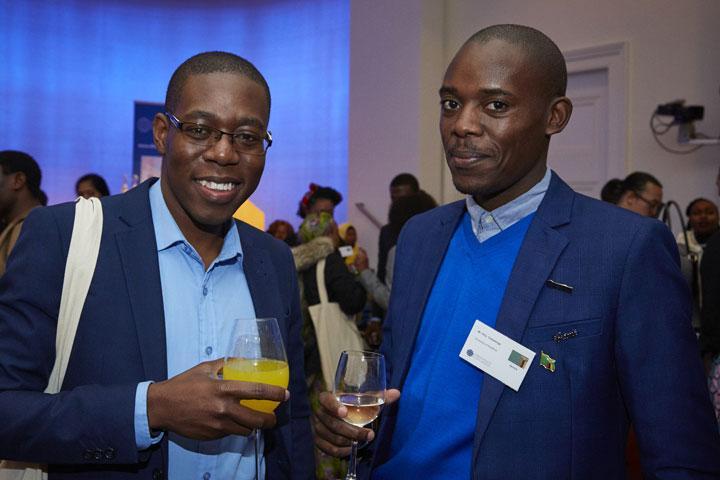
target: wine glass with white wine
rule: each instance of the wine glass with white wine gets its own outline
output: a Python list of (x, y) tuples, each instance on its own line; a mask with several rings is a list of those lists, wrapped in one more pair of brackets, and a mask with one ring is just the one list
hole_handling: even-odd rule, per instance
[[(386, 378), (385, 365), (385, 360), (382, 354), (364, 351), (344, 351), (340, 356), (334, 382), (334, 394), (337, 400), (347, 408), (348, 413), (344, 421), (358, 427), (363, 427), (374, 421), (378, 416), (385, 401)], [(357, 441), (353, 440), (347, 473), (344, 480), (356, 480)]]
[[(289, 369), (281, 334), (275, 318), (266, 318), (256, 319), (236, 319), (231, 336), (230, 345), (224, 360), (223, 375), (224, 379), (268, 384), (287, 388), (289, 380)], [(265, 413), (272, 413), (280, 402), (265, 400), (241, 400), (240, 404), (248, 408)], [(259, 431), (255, 430), (254, 434), (255, 448), (255, 478), (259, 480), (260, 472), (260, 459), (259, 452), (260, 444)]]

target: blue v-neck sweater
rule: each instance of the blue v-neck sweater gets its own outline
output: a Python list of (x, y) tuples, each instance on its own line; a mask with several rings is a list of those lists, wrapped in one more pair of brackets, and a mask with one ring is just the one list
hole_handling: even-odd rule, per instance
[(457, 479), (470, 478), (472, 454), (478, 404), (485, 374), (459, 357), (459, 353), (476, 319), (494, 327), (511, 271), (534, 213), (530, 214), (507, 229), (480, 243), (472, 232), (470, 216), (466, 213), (454, 233), (428, 300), (414, 348), (410, 370), (403, 386), (396, 425), (394, 430), (389, 461), (378, 468), (372, 477), (376, 479)]

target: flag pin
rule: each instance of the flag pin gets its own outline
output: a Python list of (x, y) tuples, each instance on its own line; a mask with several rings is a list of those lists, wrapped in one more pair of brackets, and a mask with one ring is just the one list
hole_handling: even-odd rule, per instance
[(541, 351), (540, 361), (540, 365), (551, 372), (555, 372), (556, 366), (556, 360), (552, 358), (547, 354), (545, 352)]

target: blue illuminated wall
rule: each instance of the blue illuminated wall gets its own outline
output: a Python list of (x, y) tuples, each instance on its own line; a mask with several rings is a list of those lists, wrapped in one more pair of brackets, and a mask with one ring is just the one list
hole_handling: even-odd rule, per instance
[[(74, 198), (74, 182), (81, 174), (93, 171), (105, 176), (114, 194), (119, 191), (123, 176), (132, 173), (132, 129), (134, 100), (163, 102), (167, 83), (174, 69), (188, 57), (204, 50), (228, 50), (250, 59), (268, 79), (273, 99), (270, 125), (275, 141), (269, 152), (262, 182), (252, 199), (268, 213), (267, 221), (282, 217), (297, 225), (296, 206), (310, 181), (334, 187), (347, 194), (347, 144), (349, 56), (349, 0), (317, 0), (220, 2), (120, 1), (0, 1), (0, 149), (24, 150), (36, 157), (43, 171), (43, 186), (52, 204)], [(345, 201), (339, 206), (336, 217), (344, 221), (347, 209)]]

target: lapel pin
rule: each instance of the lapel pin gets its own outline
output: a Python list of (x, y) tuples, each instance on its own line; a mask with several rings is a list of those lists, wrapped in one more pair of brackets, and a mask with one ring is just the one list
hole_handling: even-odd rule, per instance
[(553, 336), (553, 340), (558, 343), (560, 342), (577, 336), (578, 333), (576, 328), (572, 330), (567, 332), (559, 332)]
[(556, 360), (552, 358), (547, 354), (545, 352), (541, 351), (540, 361), (540, 365), (547, 370), (551, 372), (555, 372), (556, 366)]
[(547, 279), (546, 283), (549, 287), (557, 289), (567, 293), (572, 293), (574, 289), (575, 288), (571, 286), (563, 283), (557, 282), (551, 279)]

